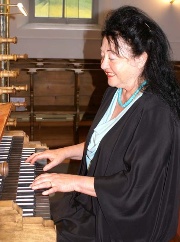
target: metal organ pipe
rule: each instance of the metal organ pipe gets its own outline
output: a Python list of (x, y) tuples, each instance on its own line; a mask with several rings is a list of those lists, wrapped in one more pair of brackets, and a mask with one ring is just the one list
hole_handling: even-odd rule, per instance
[[(25, 90), (27, 91), (27, 87), (9, 87), (10, 85), (10, 78), (15, 78), (19, 75), (19, 71), (17, 70), (10, 70), (10, 61), (16, 61), (19, 59), (24, 59), (28, 58), (28, 54), (10, 54), (10, 45), (11, 43), (16, 44), (17, 42), (17, 37), (10, 38), (10, 15), (14, 15), (10, 13), (10, 8), (14, 6), (18, 7), (21, 11), (24, 10), (22, 3), (20, 4), (12, 4), (11, 5), (10, 0), (0, 0), (0, 61), (1, 65), (0, 70), (0, 102), (3, 103), (10, 102), (10, 94), (15, 93), (18, 89), (18, 91)], [(27, 17), (27, 12), (26, 15)]]

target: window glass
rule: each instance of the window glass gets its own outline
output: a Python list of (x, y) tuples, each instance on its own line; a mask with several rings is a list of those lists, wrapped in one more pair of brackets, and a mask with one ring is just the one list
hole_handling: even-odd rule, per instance
[(63, 7), (63, 0), (35, 0), (35, 17), (62, 17)]
[(65, 17), (68, 18), (92, 18), (92, 0), (66, 0), (65, 9)]
[(97, 10), (98, 3), (97, 5), (98, 0), (31, 0), (29, 5), (30, 9), (30, 22), (59, 22), (70, 23), (68, 22), (77, 23), (89, 23), (97, 23), (97, 14), (98, 8)]

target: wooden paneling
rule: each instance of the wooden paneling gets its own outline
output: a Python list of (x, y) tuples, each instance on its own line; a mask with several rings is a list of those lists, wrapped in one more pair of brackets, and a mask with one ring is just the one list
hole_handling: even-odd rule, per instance
[[(17, 98), (22, 97), (26, 99), (27, 107), (27, 112), (16, 112), (12, 113), (11, 117), (17, 117), (18, 123), (16, 129), (24, 129), (31, 138), (44, 142), (45, 141), (49, 147), (62, 146), (78, 142), (81, 125), (87, 130), (101, 102), (104, 92), (107, 87), (107, 82), (105, 74), (100, 68), (100, 60), (59, 60), (55, 59), (47, 60), (39, 60), (29, 59), (11, 63), (12, 69), (20, 69), (20, 74), (16, 79), (12, 78), (10, 80), (11, 85), (28, 85), (28, 91), (22, 91), (15, 94), (11, 94), (11, 97)], [(87, 133), (82, 127), (83, 134)], [(33, 130), (33, 136), (30, 134)], [(47, 131), (48, 128), (51, 131)]]

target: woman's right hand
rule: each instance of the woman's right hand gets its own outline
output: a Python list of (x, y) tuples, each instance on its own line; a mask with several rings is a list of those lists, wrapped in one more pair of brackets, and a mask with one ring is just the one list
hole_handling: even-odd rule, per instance
[(63, 148), (59, 148), (61, 149), (47, 150), (46, 150), (42, 152), (35, 153), (28, 157), (26, 161), (24, 162), (28, 162), (32, 164), (33, 164), (37, 161), (43, 159), (48, 159), (50, 162), (42, 169), (45, 171), (46, 171), (58, 165), (59, 164), (66, 158), (64, 152)]

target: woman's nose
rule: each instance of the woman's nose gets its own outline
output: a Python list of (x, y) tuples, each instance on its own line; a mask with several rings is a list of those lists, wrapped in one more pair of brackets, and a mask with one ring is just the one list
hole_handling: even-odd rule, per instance
[(108, 63), (107, 58), (103, 57), (102, 59), (101, 57), (101, 69), (105, 70), (108, 66)]

